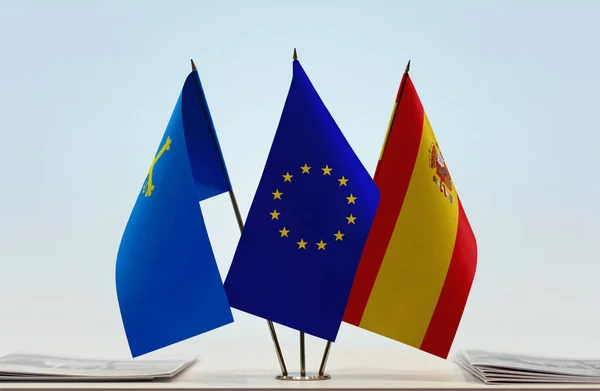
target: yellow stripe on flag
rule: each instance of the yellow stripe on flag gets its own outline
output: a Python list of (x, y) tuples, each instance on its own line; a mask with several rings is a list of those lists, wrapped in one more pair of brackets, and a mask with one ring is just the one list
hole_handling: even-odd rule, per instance
[(424, 114), (422, 136), (410, 183), (388, 247), (360, 324), (360, 327), (416, 347), (420, 346), (436, 306), (452, 256), (458, 224), (458, 201), (454, 187), (447, 192), (452, 195), (453, 203), (440, 191), (440, 187), (434, 181), (435, 170), (429, 166), (431, 145), (437, 143), (426, 114)]

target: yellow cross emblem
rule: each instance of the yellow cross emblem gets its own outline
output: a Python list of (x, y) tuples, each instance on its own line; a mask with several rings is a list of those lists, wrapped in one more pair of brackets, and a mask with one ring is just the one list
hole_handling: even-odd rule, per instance
[(153, 160), (150, 166), (148, 173), (146, 182), (142, 190), (145, 194), (145, 197), (150, 197), (155, 187), (152, 180), (153, 174), (153, 170), (155, 165), (163, 154), (166, 151), (170, 150), (171, 140), (170, 136), (168, 136), (165, 142)]

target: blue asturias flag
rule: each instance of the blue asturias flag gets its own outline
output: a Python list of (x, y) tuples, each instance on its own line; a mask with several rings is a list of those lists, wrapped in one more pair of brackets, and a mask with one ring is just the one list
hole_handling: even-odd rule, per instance
[(148, 172), (124, 232), (116, 260), (116, 286), (121, 314), (131, 353), (135, 357), (164, 347), (233, 322), (233, 318), (209, 239), (199, 202), (230, 190), (230, 182), (197, 71), (195, 70), (188, 75), (165, 132)]
[(324, 104), (298, 61), (293, 61), (293, 78), (277, 131), (242, 234), (225, 282), (225, 288), (232, 307), (329, 341), (335, 341), (339, 329), (360, 258), (379, 200), (379, 192), (371, 177), (345, 138)]

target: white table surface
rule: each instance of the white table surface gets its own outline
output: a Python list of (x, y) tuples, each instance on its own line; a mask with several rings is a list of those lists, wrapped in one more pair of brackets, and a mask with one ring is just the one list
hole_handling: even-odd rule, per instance
[[(345, 390), (358, 389), (381, 390), (452, 390), (481, 389), (485, 388), (499, 390), (531, 389), (540, 390), (573, 389), (591, 389), (600, 390), (600, 385), (565, 385), (555, 384), (541, 385), (537, 384), (523, 385), (486, 385), (464, 372), (450, 360), (442, 360), (415, 350), (410, 352), (392, 349), (340, 349), (332, 350), (326, 372), (332, 376), (331, 380), (319, 381), (283, 381), (274, 379), (280, 370), (274, 353), (266, 356), (264, 351), (259, 354), (254, 352), (222, 351), (200, 356), (198, 361), (175, 378), (167, 381), (110, 383), (38, 382), (0, 382), (0, 390), (47, 390), (51, 389), (84, 390), (154, 390), (158, 389), (173, 390), (206, 390), (210, 389), (229, 390), (260, 389), (326, 389)], [(307, 371), (315, 370), (319, 363), (311, 359), (307, 364)], [(288, 360), (288, 372), (298, 371), (293, 365), (297, 360)]]

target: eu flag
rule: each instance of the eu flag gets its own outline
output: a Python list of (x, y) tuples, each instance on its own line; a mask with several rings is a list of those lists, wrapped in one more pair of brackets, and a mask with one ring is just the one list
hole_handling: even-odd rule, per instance
[(379, 192), (371, 177), (354, 152), (327, 109), (298, 61), (293, 61), (293, 77), (279, 124), (231, 266), (225, 281), (225, 288), (232, 307), (329, 341), (335, 341), (339, 329), (360, 258), (379, 200)]
[(132, 356), (138, 356), (164, 347), (233, 322), (233, 318), (209, 239), (199, 202), (230, 190), (230, 182), (197, 71), (193, 70), (187, 77), (169, 122), (136, 201), (123, 235), (116, 260), (116, 286), (122, 319)]

